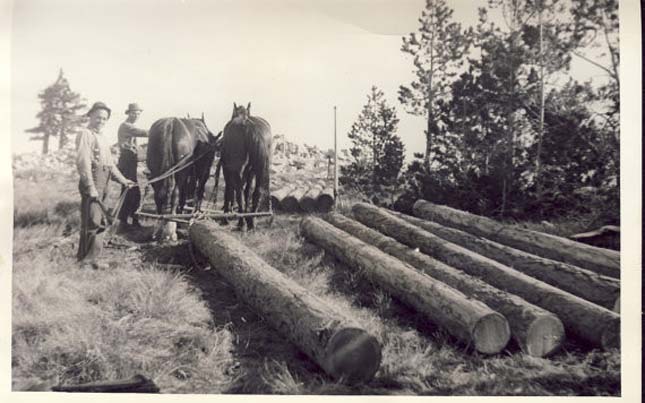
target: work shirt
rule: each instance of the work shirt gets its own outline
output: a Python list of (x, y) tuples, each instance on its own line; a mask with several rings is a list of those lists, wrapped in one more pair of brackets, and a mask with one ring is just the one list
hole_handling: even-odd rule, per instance
[(107, 167), (116, 180), (121, 183), (125, 183), (126, 179), (116, 167), (113, 160), (109, 144), (102, 134), (93, 131), (87, 128), (83, 128), (78, 134), (76, 138), (76, 146), (77, 154), (76, 163), (80, 178), (80, 182), (79, 187), (81, 192), (85, 194), (90, 194), (92, 190), (97, 191), (95, 173), (100, 169)]
[(148, 134), (146, 130), (140, 129), (138, 128), (132, 123), (126, 121), (120, 124), (118, 131), (118, 143), (120, 150), (127, 150), (132, 152), (137, 153), (136, 137), (147, 137)]

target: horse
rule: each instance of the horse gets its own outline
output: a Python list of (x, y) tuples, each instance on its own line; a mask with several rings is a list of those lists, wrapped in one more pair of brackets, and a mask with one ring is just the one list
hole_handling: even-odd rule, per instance
[[(245, 107), (234, 103), (231, 119), (225, 126), (222, 134), (221, 155), (216, 172), (216, 187), (219, 180), (219, 172), (222, 167), (225, 182), (224, 201), (224, 213), (231, 213), (231, 205), (236, 201), (238, 212), (251, 213), (257, 212), (259, 207), (268, 205), (269, 197), (271, 154), (271, 146), (272, 138), (270, 125), (266, 120), (260, 117), (250, 115), (250, 103)], [(246, 217), (247, 229), (254, 229), (254, 221), (253, 217)], [(238, 221), (238, 226), (242, 228), (244, 222), (241, 217)], [(253, 186), (252, 200), (249, 204), (250, 191)]]
[[(194, 197), (196, 210), (200, 210), (205, 187), (216, 152), (219, 146), (219, 139), (222, 134), (214, 136), (207, 127), (202, 114), (202, 119), (188, 118), (163, 118), (154, 122), (149, 131), (146, 163), (152, 180), (163, 175), (173, 169), (174, 173), (163, 179), (152, 183), (157, 214), (163, 214), (182, 213), (189, 193)], [(155, 233), (155, 238), (176, 240), (176, 223), (167, 222), (162, 224)]]

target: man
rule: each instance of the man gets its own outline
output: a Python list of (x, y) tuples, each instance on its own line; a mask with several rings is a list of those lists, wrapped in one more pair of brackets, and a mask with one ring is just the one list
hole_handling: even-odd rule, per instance
[[(138, 152), (136, 141), (136, 137), (147, 137), (147, 131), (137, 128), (134, 124), (138, 119), (143, 110), (135, 103), (130, 103), (125, 113), (128, 117), (120, 126), (118, 132), (118, 142), (120, 153), (118, 167), (125, 177), (133, 182), (137, 182), (137, 174)], [(120, 225), (125, 226), (129, 217), (132, 217), (132, 224), (135, 226), (141, 226), (135, 213), (139, 207), (141, 199), (140, 189), (136, 186), (129, 189), (123, 187), (122, 191), (127, 191), (124, 202), (119, 214)]]
[(77, 257), (83, 267), (88, 266), (95, 268), (106, 268), (104, 264), (97, 262), (103, 247), (103, 239), (107, 224), (103, 203), (106, 197), (109, 181), (111, 177), (124, 186), (130, 186), (135, 183), (126, 179), (114, 165), (109, 145), (102, 134), (102, 130), (105, 124), (110, 117), (112, 111), (102, 102), (95, 102), (87, 114), (89, 121), (88, 127), (80, 131), (76, 138), (77, 157), (76, 162), (79, 175), (79, 189), (81, 196), (81, 232)]

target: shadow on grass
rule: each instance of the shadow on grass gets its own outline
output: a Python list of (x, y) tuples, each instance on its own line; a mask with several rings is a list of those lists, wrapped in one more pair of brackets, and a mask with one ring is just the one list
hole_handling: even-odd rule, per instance
[[(341, 394), (357, 394), (360, 390), (335, 383), (332, 379), (325, 375), (319, 367), (295, 346), (289, 342), (243, 302), (225, 280), (214, 270), (208, 266), (208, 261), (196, 251), (191, 251), (190, 242), (180, 242), (175, 244), (161, 245), (144, 253), (144, 260), (153, 260), (163, 266), (173, 267), (179, 264), (186, 269), (182, 272), (199, 291), (211, 310), (214, 325), (218, 327), (225, 326), (234, 334), (234, 354), (237, 364), (234, 368), (235, 380), (224, 393), (239, 394), (306, 394), (310, 393)], [(278, 363), (288, 363), (287, 367)]]

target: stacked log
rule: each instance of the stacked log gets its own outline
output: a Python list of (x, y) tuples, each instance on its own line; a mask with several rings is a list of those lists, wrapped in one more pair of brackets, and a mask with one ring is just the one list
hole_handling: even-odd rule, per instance
[(310, 213), (316, 211), (317, 206), (316, 205), (316, 200), (322, 189), (322, 185), (315, 183), (304, 193), (302, 197), (299, 201), (300, 209), (306, 213)]
[(361, 328), (350, 318), (334, 309), (319, 298), (272, 267), (232, 236), (223, 232), (214, 225), (196, 221), (190, 228), (190, 236), (197, 249), (209, 259), (212, 268), (230, 283), (237, 295), (269, 322), (273, 327), (310, 357), (331, 376), (350, 382), (371, 380), (380, 365), (381, 355), (380, 346), (374, 337)]
[(619, 280), (565, 263), (541, 257), (452, 228), (446, 227), (431, 221), (424, 220), (399, 213), (391, 212), (396, 216), (442, 238), (506, 265), (563, 290), (609, 309), (616, 311), (620, 304), (620, 284)]
[(283, 201), (287, 195), (292, 192), (294, 188), (294, 184), (287, 184), (274, 191), (271, 195), (271, 200), (273, 208), (278, 211), (283, 211), (284, 209), (281, 203), (282, 199)]
[(544, 257), (560, 261), (591, 270), (597, 273), (615, 278), (620, 278), (620, 254), (616, 251), (590, 246), (561, 237), (520, 228), (514, 228), (497, 222), (488, 218), (479, 216), (444, 206), (439, 206), (424, 200), (418, 200), (413, 207), (414, 214), (419, 217), (434, 221), (441, 224), (463, 230), (518, 249)]
[(320, 193), (316, 199), (317, 211), (325, 213), (331, 211), (334, 205), (334, 201), (333, 186), (325, 186)]
[(336, 213), (332, 213), (325, 216), (325, 220), (342, 230), (359, 239), (411, 265), (432, 277), (462, 292), (467, 296), (483, 302), (490, 307), (504, 315), (508, 320), (511, 330), (511, 334), (523, 351), (532, 356), (543, 357), (552, 353), (559, 348), (564, 339), (564, 329), (560, 320), (553, 314), (524, 300), (519, 297), (493, 287), (478, 278), (470, 276), (427, 255), (419, 253), (405, 245), (362, 224)]
[(356, 238), (320, 219), (310, 216), (301, 220), (301, 231), (306, 238), (324, 249), (346, 264), (348, 268), (356, 270), (397, 298), (422, 312), (431, 320), (441, 326), (458, 339), (473, 346), (482, 353), (495, 354), (505, 347), (510, 337), (509, 325), (504, 317), (480, 302), (469, 298), (459, 291), (429, 276), (422, 274), (409, 265)]
[(301, 184), (297, 184), (286, 197), (283, 198), (280, 203), (284, 211), (292, 213), (300, 211), (300, 206), (299, 202), (305, 192), (304, 188)]
[(407, 245), (415, 248), (471, 275), (481, 278), (491, 285), (519, 296), (532, 303), (556, 314), (563, 323), (567, 331), (590, 344), (608, 349), (620, 346), (620, 318), (616, 313), (538, 280), (493, 260), (450, 242), (411, 224), (377, 207), (362, 203), (353, 206), (353, 213), (359, 221)]

